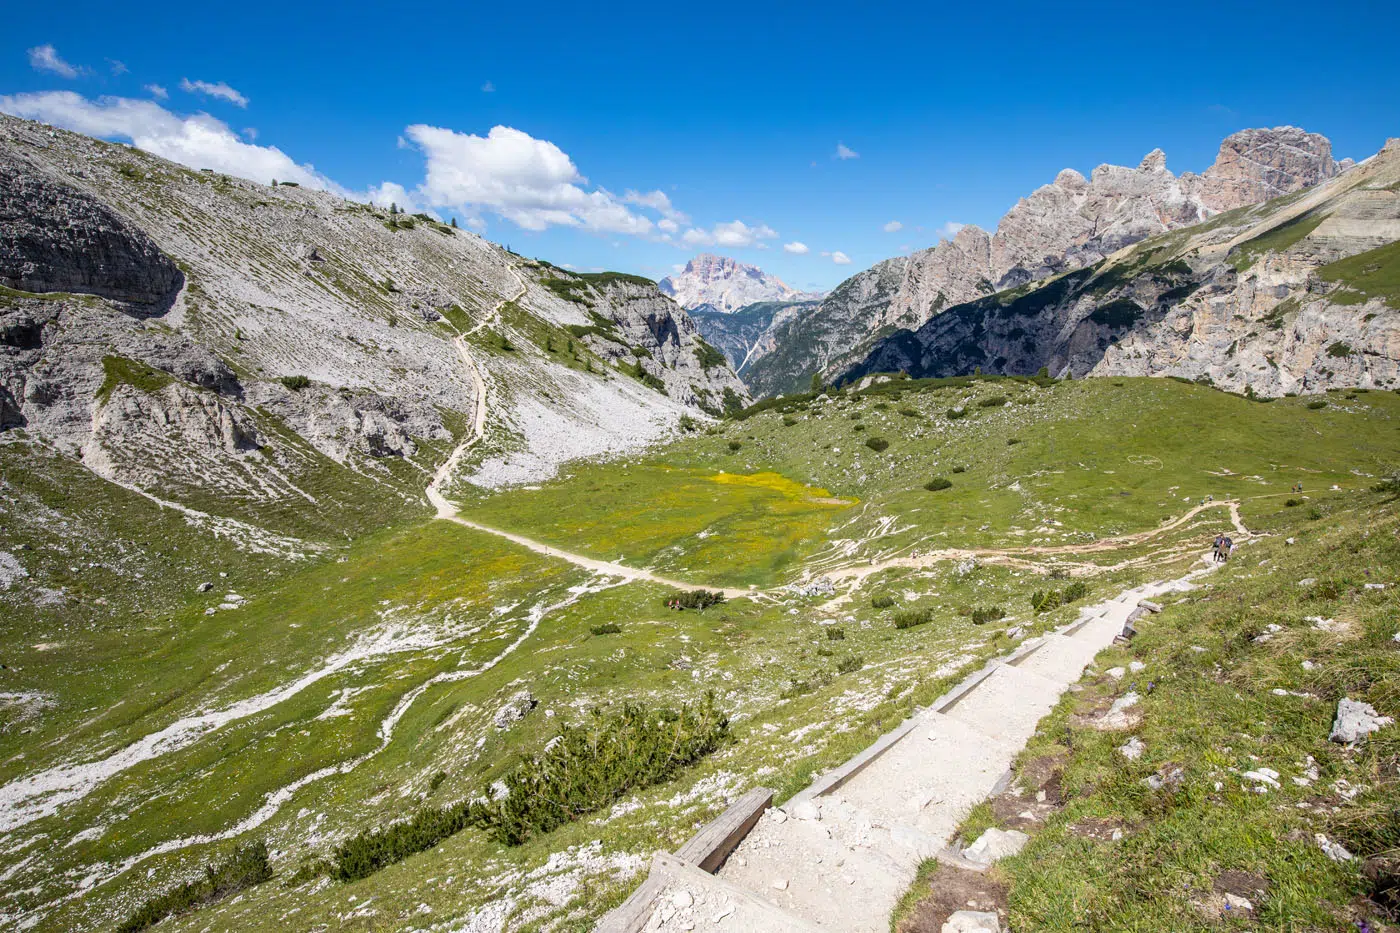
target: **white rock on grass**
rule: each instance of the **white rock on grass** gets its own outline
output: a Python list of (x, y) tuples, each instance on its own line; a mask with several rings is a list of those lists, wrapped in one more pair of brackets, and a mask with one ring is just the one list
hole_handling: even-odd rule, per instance
[(1140, 758), (1146, 749), (1145, 743), (1138, 737), (1134, 736), (1126, 743), (1117, 749), (1118, 753), (1128, 760), (1136, 760)]
[(941, 927), (941, 933), (1002, 933), (998, 915), (994, 912), (961, 910), (953, 913)]
[(1105, 674), (1109, 677), (1115, 680), (1121, 679), (1127, 672), (1125, 668), (1121, 667), (1114, 667), (1107, 670)]
[(1129, 668), (1129, 672), (1136, 673), (1143, 671), (1146, 666), (1143, 662), (1137, 661), (1130, 661)]
[(1350, 745), (1358, 742), (1367, 735), (1393, 723), (1393, 718), (1378, 715), (1376, 710), (1370, 704), (1345, 698), (1339, 701), (1335, 720), (1329, 737), (1330, 741)]
[(493, 722), (497, 731), (504, 731), (508, 729), (516, 722), (522, 720), (538, 703), (528, 689), (518, 692), (509, 698), (505, 704), (493, 714)]
[(963, 857), (972, 862), (982, 865), (990, 865), (1000, 859), (1017, 855), (1029, 840), (1028, 834), (1015, 830), (1002, 830), (995, 828), (989, 828), (975, 842), (962, 852)]
[(1314, 837), (1316, 843), (1326, 856), (1334, 862), (1347, 862), (1352, 860), (1353, 856), (1347, 849), (1340, 844), (1332, 841), (1324, 834), (1316, 833)]
[(1127, 711), (1138, 704), (1141, 696), (1135, 692), (1129, 692), (1115, 701), (1099, 722), (1100, 728), (1112, 730), (1127, 728), (1131, 723), (1131, 718)]

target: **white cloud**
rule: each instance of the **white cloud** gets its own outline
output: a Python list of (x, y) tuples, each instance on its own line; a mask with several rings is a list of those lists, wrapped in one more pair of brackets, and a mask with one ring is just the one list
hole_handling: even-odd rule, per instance
[(42, 121), (92, 136), (130, 140), (137, 148), (193, 168), (207, 168), (267, 184), (271, 180), (294, 181), (304, 186), (348, 194), (308, 164), (299, 164), (275, 147), (256, 146), (240, 139), (226, 124), (204, 113), (181, 118), (151, 101), (107, 96), (93, 101), (71, 91), (52, 91), (0, 96), (0, 111), (24, 118)]
[(36, 70), (51, 72), (65, 78), (72, 79), (79, 77), (82, 70), (70, 64), (61, 58), (52, 44), (46, 44), (28, 49), (28, 59), (31, 66)]
[(903, 227), (903, 224), (899, 221), (893, 220), (883, 225), (884, 232), (891, 233), (900, 231)]
[(712, 229), (689, 228), (682, 236), (682, 241), (690, 246), (713, 245), (731, 249), (756, 247), (761, 248), (765, 245), (759, 241), (777, 238), (777, 232), (765, 224), (750, 226), (739, 220), (715, 224)]
[(128, 68), (122, 61), (111, 59), (107, 59), (113, 76), (119, 76), (128, 72)]
[(847, 255), (840, 251), (833, 251), (831, 254), (831, 258), (834, 263), (840, 265), (850, 264), (851, 260)]
[(940, 238), (953, 239), (961, 229), (967, 226), (966, 224), (951, 221), (944, 224), (935, 231)]
[(259, 134), (258, 131), (255, 127), (247, 127), (242, 130), (243, 136), (250, 141), (256, 141)]
[(796, 255), (806, 255), (809, 251), (809, 247), (805, 244), (799, 241), (795, 241), (790, 243), (784, 244), (783, 248), (785, 252)]
[(657, 224), (658, 229), (667, 234), (674, 234), (679, 231), (680, 225), (675, 221), (669, 218), (662, 218)]
[(481, 91), (484, 93), (494, 93), (496, 89), (494, 83), (488, 80), (481, 87)]
[(644, 193), (629, 189), (624, 194), (623, 200), (627, 203), (645, 207), (660, 213), (667, 220), (673, 222), (671, 227), (661, 226), (671, 232), (675, 232), (679, 225), (689, 224), (690, 220), (689, 216), (674, 207), (667, 194), (659, 190)]
[(510, 127), (496, 126), (484, 137), (421, 124), (408, 127), (405, 134), (424, 152), (427, 162), (425, 180), (418, 191), (428, 204), (439, 207), (474, 206), (497, 214), (528, 230), (543, 230), (552, 225), (578, 227), (599, 232), (648, 235), (657, 227), (650, 218), (632, 211), (605, 189), (584, 190), (588, 181), (559, 146)]
[(169, 95), (168, 90), (161, 85), (153, 83), (144, 85), (144, 89), (150, 93), (155, 98), (162, 100), (168, 99)]
[(834, 156), (834, 158), (841, 160), (859, 159), (859, 153), (847, 147), (844, 143), (838, 142)]
[(201, 94), (218, 99), (224, 100), (241, 108), (246, 108), (249, 100), (242, 94), (223, 82), (212, 83), (200, 80), (192, 81), (187, 78), (181, 78), (180, 88), (185, 92)]

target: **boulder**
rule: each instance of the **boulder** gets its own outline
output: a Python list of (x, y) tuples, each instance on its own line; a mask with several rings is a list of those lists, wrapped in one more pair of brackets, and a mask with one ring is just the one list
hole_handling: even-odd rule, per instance
[(523, 719), (537, 705), (537, 701), (528, 690), (522, 690), (513, 695), (493, 716), (493, 722), (497, 731), (504, 731), (508, 729), (515, 723)]
[(997, 913), (979, 911), (961, 910), (953, 913), (941, 927), (941, 933), (1000, 933), (1001, 927)]
[(1004, 830), (990, 827), (976, 841), (962, 852), (964, 858), (976, 864), (987, 866), (1003, 858), (1017, 855), (1029, 840), (1028, 834), (1015, 830)]
[(1367, 735), (1393, 723), (1393, 718), (1378, 715), (1376, 710), (1369, 704), (1344, 697), (1338, 704), (1337, 712), (1329, 738), (1333, 742), (1350, 745), (1357, 743)]

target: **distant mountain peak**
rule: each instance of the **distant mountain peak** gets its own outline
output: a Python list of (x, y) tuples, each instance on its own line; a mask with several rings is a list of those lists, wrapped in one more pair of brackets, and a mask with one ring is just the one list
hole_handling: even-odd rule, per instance
[(740, 262), (730, 257), (701, 253), (687, 262), (683, 271), (663, 279), (658, 284), (658, 288), (687, 310), (708, 306), (712, 310), (730, 313), (757, 302), (802, 300), (813, 296), (795, 289), (756, 266)]

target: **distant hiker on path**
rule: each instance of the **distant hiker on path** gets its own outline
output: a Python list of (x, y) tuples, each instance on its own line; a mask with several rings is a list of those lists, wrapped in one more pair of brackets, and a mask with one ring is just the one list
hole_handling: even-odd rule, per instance
[(1233, 540), (1227, 536), (1223, 538), (1219, 558), (1220, 562), (1227, 562), (1233, 549)]
[(1223, 534), (1218, 534), (1213, 545), (1213, 560), (1219, 563), (1222, 559), (1222, 551), (1225, 545), (1225, 538)]

